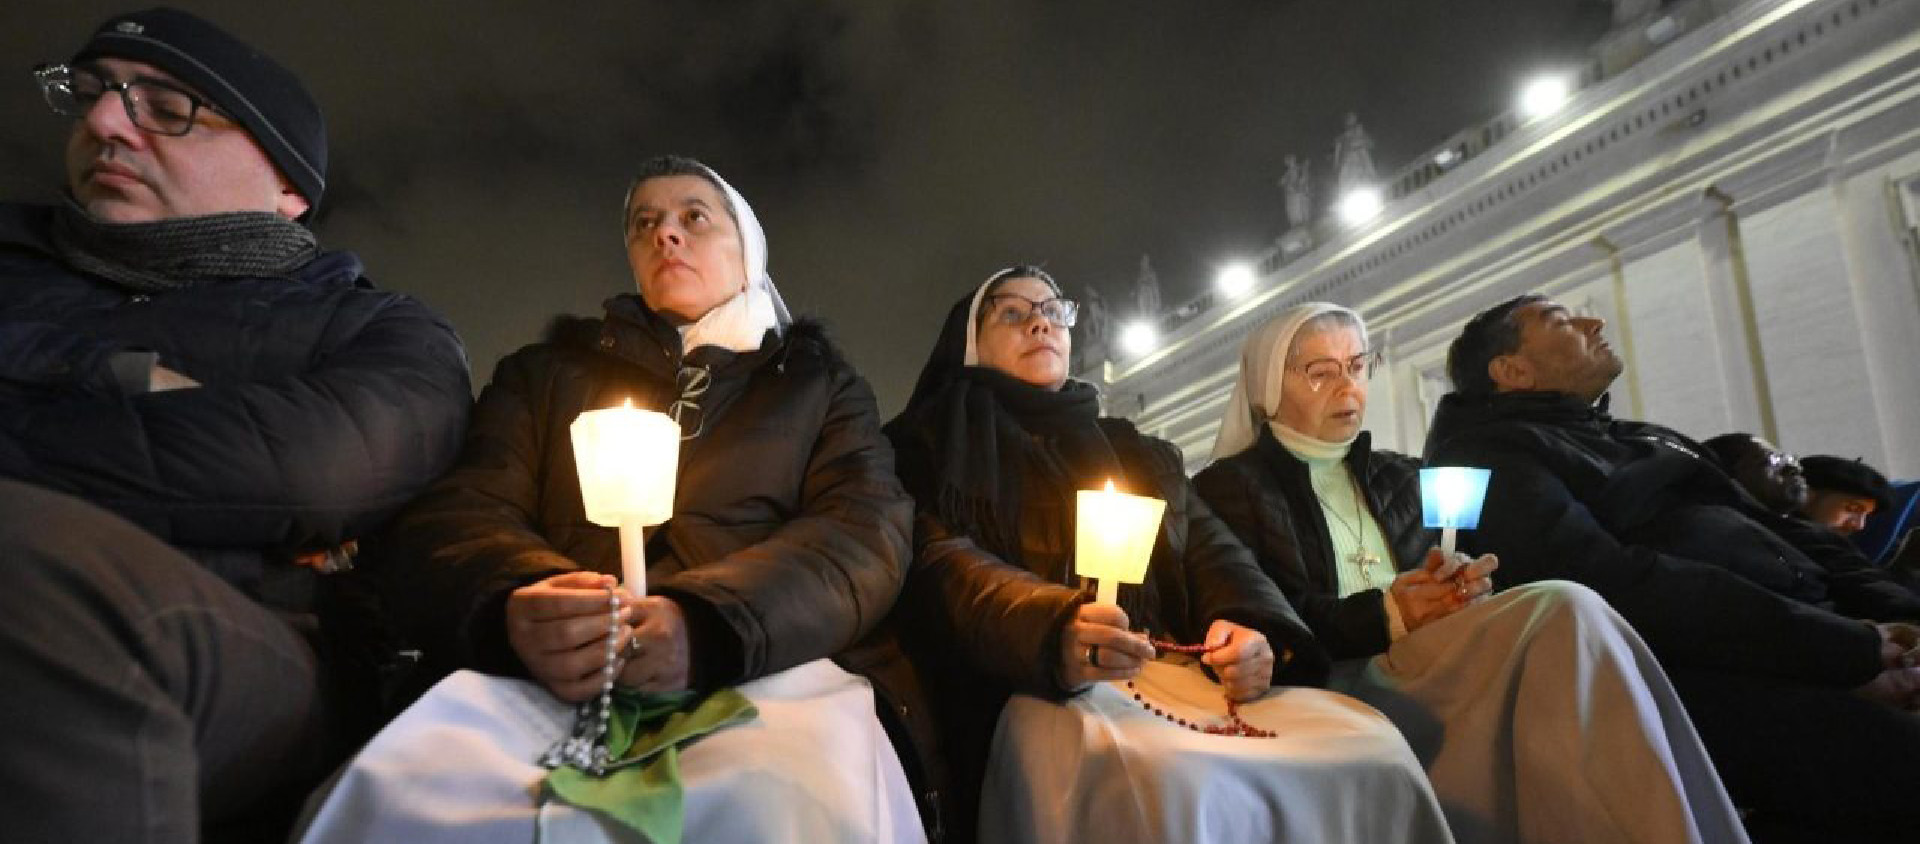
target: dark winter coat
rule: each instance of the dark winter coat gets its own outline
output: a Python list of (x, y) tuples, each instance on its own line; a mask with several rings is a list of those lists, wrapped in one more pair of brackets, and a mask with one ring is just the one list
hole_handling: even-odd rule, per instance
[[(1004, 559), (983, 549), (973, 537), (954, 531), (923, 505), (915, 520), (916, 562), (892, 624), (901, 628), (939, 718), (944, 762), (950, 767), (953, 792), (944, 806), (959, 840), (968, 840), (998, 712), (1013, 691), (1055, 700), (1071, 694), (1058, 674), (1063, 630), (1088, 599), (1074, 573), (1074, 519), (1071, 502), (1031, 493), (1024, 498), (1019, 528), (1021, 548), (1017, 559)], [(1193, 490), (1176, 449), (1169, 443), (1142, 435), (1123, 419), (1100, 419), (1100, 424), (1134, 490), (1168, 502), (1148, 569), (1149, 588), (1121, 584), (1118, 599), (1136, 625), (1151, 624), (1156, 635), (1198, 643), (1213, 620), (1229, 620), (1264, 633), (1278, 653), (1291, 650), (1292, 660), (1275, 666), (1274, 684), (1317, 685), (1325, 681), (1329, 665), (1325, 654), (1273, 584), (1255, 566), (1248, 552)], [(889, 427), (901, 453), (901, 476), (918, 496), (934, 488), (929, 433), (896, 423)]]
[[(504, 604), (513, 588), (582, 568), (616, 575), (621, 568), (617, 529), (592, 524), (585, 516), (569, 429), (579, 413), (632, 401), (639, 408), (666, 408), (690, 381), (684, 366), (709, 368), (710, 384), (680, 421), (691, 438), (682, 442), (673, 518), (648, 532), (648, 592), (673, 598), (686, 613), (695, 687), (737, 685), (828, 655), (875, 682), (891, 730), (917, 714), (904, 664), (883, 641), (855, 648), (892, 606), (906, 572), (911, 501), (900, 487), (870, 389), (812, 323), (795, 324), (781, 337), (770, 332), (760, 350), (740, 354), (705, 346), (683, 360), (678, 333), (631, 294), (609, 300), (605, 320), (562, 322), (548, 342), (526, 347), (504, 359), (480, 397), (464, 450), (455, 468), (397, 518), (381, 553), (392, 602), (434, 668), (464, 667), (517, 676), (527, 674), (505, 637)], [(911, 745), (900, 747), (912, 773), (918, 763)]]
[[(352, 253), (324, 253), (287, 278), (225, 280), (140, 296), (69, 268), (56, 257), (47, 236), (53, 208), (0, 204), (0, 475), (71, 494), (116, 512), (201, 561), (242, 591), (282, 610), (308, 609), (315, 574), (288, 561), (293, 553), (330, 548), (371, 531), (451, 464), (471, 398), (464, 351), (449, 323), (407, 295), (374, 290)], [(146, 393), (146, 373), (155, 362), (201, 382), (193, 389)]]
[[(1058, 699), (1070, 693), (1057, 674), (1061, 634), (1081, 604), (1088, 600), (1074, 572), (1074, 517), (1071, 500), (1031, 495), (1023, 506), (1018, 560), (1004, 560), (980, 548), (970, 537), (955, 532), (923, 507), (916, 521), (917, 562), (902, 607), (902, 619), (932, 639), (945, 642), (971, 670), (990, 677), (1005, 690)], [(1104, 418), (1099, 421), (1127, 476), (1167, 504), (1148, 570), (1155, 607), (1139, 607), (1145, 590), (1122, 583), (1121, 604), (1155, 628), (1154, 633), (1183, 641), (1199, 641), (1214, 620), (1231, 620), (1265, 634), (1277, 651), (1294, 650), (1294, 660), (1276, 668), (1275, 684), (1323, 683), (1328, 663), (1304, 623), (1254, 565), (1246, 549), (1195, 493), (1176, 449), (1170, 443), (1142, 435), (1127, 420)], [(923, 485), (913, 480), (928, 469), (915, 458), (929, 453), (923, 443), (901, 444), (901, 474), (916, 492)]]
[[(1340, 598), (1333, 543), (1325, 514), (1312, 486), (1309, 468), (1264, 428), (1252, 448), (1214, 462), (1193, 478), (1198, 492), (1246, 546), (1290, 600), (1334, 660), (1373, 656), (1386, 650), (1391, 643), (1381, 589), (1368, 589)], [(1434, 533), (1423, 526), (1417, 460), (1393, 452), (1370, 450), (1370, 433), (1362, 432), (1350, 448), (1344, 464), (1360, 483), (1364, 502), (1386, 538), (1395, 572), (1420, 567), (1434, 542)]]
[(1503, 586), (1556, 577), (1583, 583), (1607, 598), (1664, 661), (1675, 666), (1762, 675), (1843, 688), (1865, 683), (1881, 670), (1878, 633), (1858, 619), (1902, 620), (1920, 617), (1920, 603), (1844, 544), (1758, 505), (1714, 464), (1700, 444), (1659, 425), (1613, 419), (1603, 411), (1564, 394), (1511, 393), (1475, 399), (1455, 393), (1442, 399), (1425, 449), (1429, 463), (1486, 467), (1493, 473), (1478, 529), (1461, 533), (1462, 546), (1501, 557), (1496, 579)]

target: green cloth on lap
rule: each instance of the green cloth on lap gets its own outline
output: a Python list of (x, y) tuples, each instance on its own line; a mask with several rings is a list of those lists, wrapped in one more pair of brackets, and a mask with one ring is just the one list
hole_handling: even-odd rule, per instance
[(704, 695), (690, 691), (667, 694), (647, 694), (623, 690), (615, 690), (606, 741), (611, 761), (605, 776), (596, 776), (569, 765), (553, 769), (545, 780), (545, 791), (567, 804), (600, 813), (636, 831), (657, 844), (680, 844), (683, 832), (683, 792), (678, 763), (679, 748), (709, 733), (757, 717), (755, 706), (732, 687)]

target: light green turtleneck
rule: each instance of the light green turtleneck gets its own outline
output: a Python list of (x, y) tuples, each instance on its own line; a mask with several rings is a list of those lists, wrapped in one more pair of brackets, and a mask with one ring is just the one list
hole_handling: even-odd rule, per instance
[[(1311, 437), (1274, 420), (1269, 424), (1274, 436), (1290, 453), (1307, 465), (1312, 487), (1321, 505), (1331, 541), (1338, 596), (1342, 598), (1371, 589), (1380, 590), (1388, 618), (1391, 638), (1397, 639), (1404, 634), (1396, 602), (1389, 597), (1388, 588), (1397, 573), (1385, 536), (1361, 497), (1358, 485), (1345, 462), (1352, 442), (1330, 442)], [(1356, 550), (1375, 561), (1363, 567)]]

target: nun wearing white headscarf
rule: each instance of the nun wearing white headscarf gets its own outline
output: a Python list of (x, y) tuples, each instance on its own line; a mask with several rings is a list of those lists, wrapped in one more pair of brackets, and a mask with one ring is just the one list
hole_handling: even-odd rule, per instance
[(1636, 632), (1590, 589), (1563, 581), (1536, 582), (1492, 595), (1497, 559), (1446, 559), (1422, 522), (1416, 459), (1371, 447), (1364, 423), (1369, 378), (1378, 360), (1358, 314), (1333, 304), (1311, 303), (1294, 307), (1254, 331), (1244, 345), (1239, 374), (1216, 440), (1213, 463), (1194, 478), (1199, 492), (1255, 555), (1335, 661), (1329, 686), (1371, 703), (1393, 720), (1423, 761), (1457, 838), (1463, 842), (1735, 842), (1747, 840), (1741, 823), (1669, 681)]
[[(792, 321), (768, 275), (766, 239), (747, 202), (712, 170), (690, 159), (666, 157), (644, 163), (623, 207), (625, 242), (637, 292), (608, 299), (603, 319), (562, 321), (549, 340), (506, 357), (478, 402), (460, 464), (403, 513), (363, 566), (388, 583), (395, 616), (434, 672), (453, 672), (381, 732), (310, 805), (303, 841), (690, 841), (713, 842), (925, 841), (913, 793), (877, 713), (921, 711), (897, 682), (895, 653), (867, 635), (892, 606), (906, 573), (911, 503), (898, 482), (871, 391), (812, 323)], [(625, 404), (669, 413), (682, 431), (671, 520), (646, 532), (646, 594), (619, 585), (621, 537), (586, 517), (569, 429), (580, 413)]]

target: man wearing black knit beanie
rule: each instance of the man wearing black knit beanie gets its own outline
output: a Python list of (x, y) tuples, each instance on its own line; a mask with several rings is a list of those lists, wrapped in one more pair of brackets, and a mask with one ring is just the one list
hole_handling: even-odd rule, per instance
[(1851, 460), (1831, 455), (1810, 455), (1801, 461), (1809, 492), (1808, 498), (1800, 507), (1801, 515), (1850, 537), (1865, 529), (1867, 519), (1875, 513), (1892, 509), (1891, 486), (1884, 475), (1857, 458)]
[(305, 224), (326, 188), (327, 151), (322, 113), (297, 77), (259, 51), (200, 18), (163, 7), (108, 18), (66, 62), (36, 68), (34, 78), (53, 113), (68, 118), (66, 202), (56, 206), (0, 204), (0, 613), (0, 748), (0, 825), (8, 842), (266, 840), (325, 770), (351, 702), (339, 652), (320, 633), (350, 548), (452, 461), (470, 398), (464, 351), (449, 324), (414, 299), (374, 289), (354, 254), (322, 250)]

